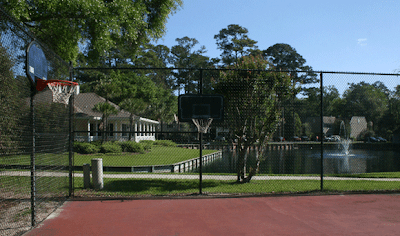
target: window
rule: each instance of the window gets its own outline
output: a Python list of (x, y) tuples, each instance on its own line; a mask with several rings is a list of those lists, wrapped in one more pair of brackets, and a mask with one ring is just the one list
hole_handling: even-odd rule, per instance
[(129, 127), (130, 126), (126, 124), (122, 124), (122, 136), (126, 137), (127, 135), (128, 137), (128, 133), (126, 133), (130, 131)]
[(110, 132), (109, 135), (109, 136), (113, 136), (114, 135), (113, 130), (114, 132), (114, 126), (111, 122), (111, 124), (108, 124), (108, 131)]
[(99, 131), (102, 131), (102, 125), (100, 124), (98, 124), (97, 129), (99, 132), (98, 131), (97, 136), (102, 136), (102, 133)]
[(93, 136), (95, 136), (95, 131), (94, 133), (95, 129), (95, 126), (96, 128), (95, 124), (91, 123), (90, 122), (89, 128), (90, 134), (88, 135)]

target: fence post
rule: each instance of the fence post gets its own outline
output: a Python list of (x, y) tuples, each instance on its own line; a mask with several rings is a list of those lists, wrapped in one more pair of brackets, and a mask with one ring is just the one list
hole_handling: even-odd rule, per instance
[(320, 187), (321, 191), (323, 191), (323, 186), (324, 164), (324, 160), (323, 156), (324, 152), (323, 135), (324, 134), (323, 131), (323, 74), (321, 71), (320, 76), (320, 101), (321, 99), (320, 106), (320, 124), (321, 142), (320, 140), (321, 146), (321, 164), (320, 169), (321, 167)]
[[(73, 147), (74, 137), (73, 128), (74, 108), (73, 110), (74, 102), (74, 93), (70, 96), (69, 103), (69, 160), (68, 158), (69, 165), (69, 169), (68, 167), (69, 173), (69, 196), (70, 198), (73, 194), (73, 188), (74, 190), (73, 183)], [(73, 78), (73, 73), (72, 62), (70, 62), (70, 69), (69, 67), (70, 73), (70, 79), (72, 82)], [(90, 177), (89, 180), (90, 182)]]
[(35, 118), (34, 97), (34, 91), (32, 91), (31, 96), (30, 107), (31, 105), (31, 115), (32, 135), (32, 140), (31, 161), (31, 225), (33, 228), (36, 224), (36, 219), (35, 215), (36, 207), (36, 179), (35, 158), (35, 151), (36, 153), (35, 146), (36, 141), (35, 138), (36, 133), (35, 128)]
[(90, 164), (84, 164), (83, 167), (83, 175), (84, 187), (85, 189), (90, 188)]

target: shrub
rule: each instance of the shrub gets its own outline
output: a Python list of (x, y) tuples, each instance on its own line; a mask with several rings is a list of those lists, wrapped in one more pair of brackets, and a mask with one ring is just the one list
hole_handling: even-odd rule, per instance
[(110, 142), (106, 142), (102, 144), (100, 148), (100, 152), (103, 153), (120, 153), (122, 152), (122, 148), (121, 147), (118, 143)]
[(178, 145), (174, 142), (170, 140), (156, 140), (155, 142), (154, 140), (154, 145), (168, 146), (175, 147)]
[(90, 143), (100, 148), (101, 144), (102, 146), (103, 141), (101, 140), (95, 140), (97, 141), (93, 141)]
[(141, 143), (137, 143), (134, 141), (127, 141), (125, 142), (121, 142), (121, 146), (123, 151), (126, 152), (143, 153), (144, 153), (144, 148), (142, 144)]
[(99, 147), (91, 143), (83, 142), (74, 142), (74, 151), (81, 154), (91, 154), (98, 153), (99, 151)]
[(147, 151), (151, 150), (151, 148), (154, 143), (154, 141), (150, 140), (141, 140), (140, 143), (143, 147), (145, 151)]
[(358, 140), (366, 140), (370, 137), (374, 137), (375, 136), (375, 132), (371, 130), (365, 130), (367, 131), (363, 131), (362, 134), (361, 132), (358, 138)]

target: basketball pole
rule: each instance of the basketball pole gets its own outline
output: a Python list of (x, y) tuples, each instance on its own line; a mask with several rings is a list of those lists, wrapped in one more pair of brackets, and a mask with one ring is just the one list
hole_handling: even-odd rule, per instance
[[(200, 154), (199, 161), (200, 159), (199, 168), (199, 194), (202, 195), (202, 162), (203, 164), (202, 157), (202, 152), (203, 148), (202, 139), (203, 135), (202, 132), (199, 132), (199, 136)], [(203, 71), (204, 70), (200, 69), (199, 89), (199, 94), (202, 95), (203, 93)]]
[(200, 158), (199, 169), (199, 194), (202, 195), (202, 161), (203, 163), (202, 158), (202, 148), (203, 150), (202, 143), (202, 132), (199, 133), (200, 147), (200, 156), (199, 160)]
[(31, 188), (31, 226), (34, 227), (36, 226), (36, 165), (35, 161), (36, 155), (35, 157), (36, 151), (36, 142), (35, 135), (36, 137), (35, 120), (35, 104), (34, 102), (35, 90), (32, 90), (30, 102), (31, 124), (32, 125), (31, 130), (32, 131), (31, 156), (30, 164), (31, 164), (30, 168)]

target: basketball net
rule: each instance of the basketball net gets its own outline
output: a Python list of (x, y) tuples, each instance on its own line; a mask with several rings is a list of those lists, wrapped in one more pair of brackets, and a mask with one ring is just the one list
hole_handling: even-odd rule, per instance
[(47, 85), (52, 92), (53, 98), (53, 102), (60, 103), (67, 105), (68, 105), (70, 96), (75, 92), (77, 95), (79, 92), (79, 84), (75, 82), (59, 80), (46, 80), (48, 81), (38, 79), (37, 82), (37, 90), (39, 91), (43, 90), (46, 85)]
[(193, 123), (195, 124), (197, 128), (199, 133), (207, 133), (209, 127), (213, 120), (212, 118), (207, 118), (209, 119), (192, 119)]

